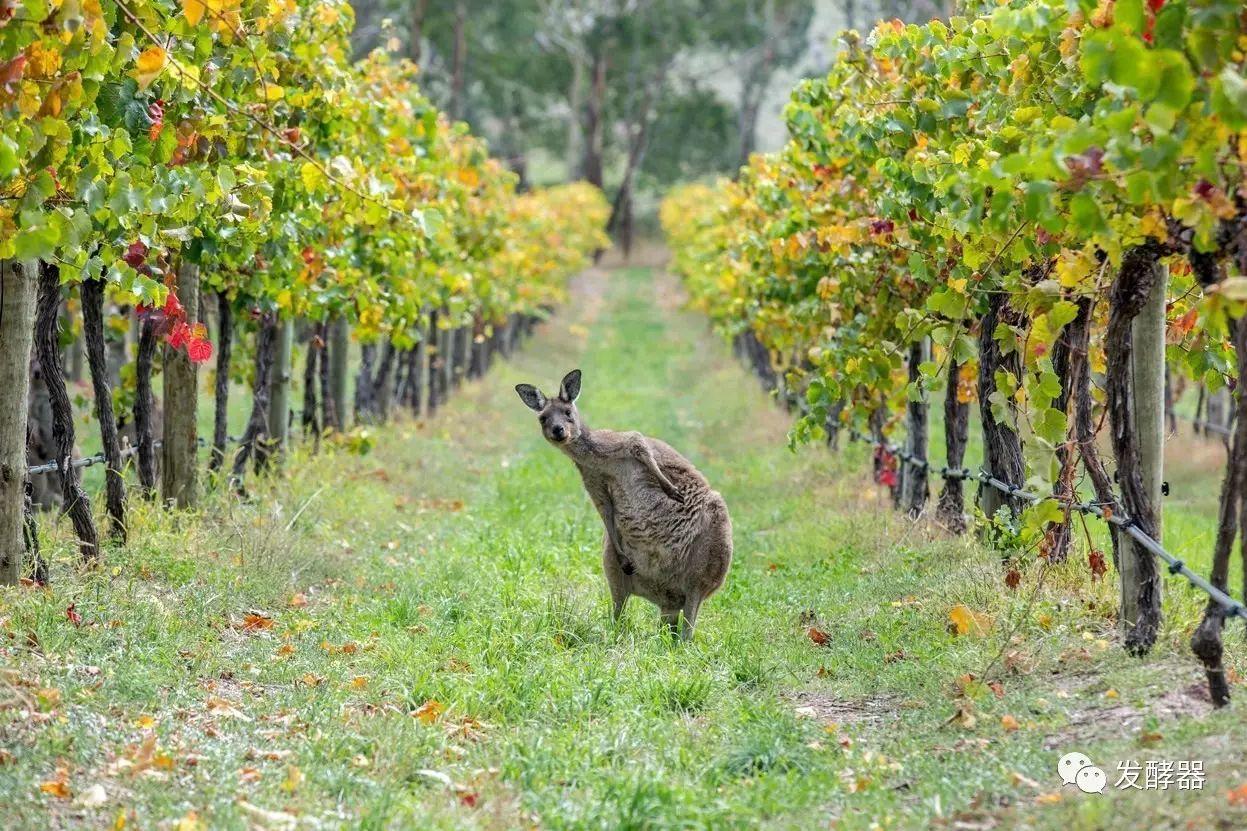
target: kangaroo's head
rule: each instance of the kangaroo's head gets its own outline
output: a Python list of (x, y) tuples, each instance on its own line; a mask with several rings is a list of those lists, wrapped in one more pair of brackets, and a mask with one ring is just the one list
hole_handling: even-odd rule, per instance
[(581, 370), (575, 369), (567, 374), (561, 382), (557, 397), (550, 399), (534, 386), (527, 384), (516, 385), (516, 390), (523, 401), (528, 407), (538, 413), (543, 434), (547, 440), (557, 445), (562, 445), (575, 439), (581, 435), (583, 428), (575, 402), (580, 393), (581, 379)]

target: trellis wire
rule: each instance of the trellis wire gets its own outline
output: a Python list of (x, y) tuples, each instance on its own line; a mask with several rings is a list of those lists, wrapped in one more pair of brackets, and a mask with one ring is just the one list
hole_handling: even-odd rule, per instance
[(1121, 529), (1148, 551), (1165, 562), (1171, 575), (1181, 575), (1192, 585), (1211, 597), (1229, 616), (1247, 619), (1247, 607), (1214, 586), (1204, 578), (1190, 570), (1183, 561), (1170, 553), (1157, 541), (1141, 530), (1130, 517), (1122, 515), (1115, 510), (1106, 515), (1101, 504), (1089, 501), (1066, 500), (1021, 489), (999, 479), (985, 470), (975, 472), (967, 468), (956, 469), (945, 466), (937, 467), (905, 450), (874, 439), (854, 431), (852, 437), (894, 455), (912, 467), (926, 470), (942, 479), (963, 480), (976, 480), (1008, 495), (1034, 504), (1046, 500), (1052, 500), (1082, 514), (1096, 516)]
[[(104, 453), (98, 453), (93, 455), (69, 460), (68, 467), (74, 469), (87, 468), (107, 462)], [(26, 471), (30, 475), (50, 473), (62, 470), (64, 465), (55, 461), (51, 461), (30, 467)], [(121, 458), (127, 458), (138, 453), (138, 445), (133, 445), (121, 450)], [(197, 441), (197, 447), (207, 447), (207, 440), (201, 437)], [(230, 436), (228, 440), (232, 443), (239, 443), (243, 440), (239, 437)], [(163, 441), (158, 439), (153, 442), (153, 448), (162, 447)]]

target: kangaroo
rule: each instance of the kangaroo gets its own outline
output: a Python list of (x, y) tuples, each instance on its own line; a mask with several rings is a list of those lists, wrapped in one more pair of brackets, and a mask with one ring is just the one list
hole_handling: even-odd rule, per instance
[(603, 565), (613, 604), (612, 617), (617, 622), (629, 597), (635, 594), (657, 604), (663, 622), (684, 640), (691, 638), (701, 603), (723, 585), (731, 561), (733, 548), (731, 524), (725, 502), (696, 467), (666, 443), (637, 433), (588, 428), (581, 419), (575, 403), (581, 391), (581, 372), (577, 369), (565, 375), (556, 398), (550, 399), (532, 385), (520, 384), (515, 387), (524, 404), (538, 413), (544, 437), (573, 461), (605, 527)]

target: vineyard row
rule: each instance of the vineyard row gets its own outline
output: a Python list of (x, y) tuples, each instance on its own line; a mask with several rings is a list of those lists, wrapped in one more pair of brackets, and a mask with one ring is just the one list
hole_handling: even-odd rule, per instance
[(47, 408), (47, 447), (32, 460), (56, 462), (57, 503), (72, 521), (84, 562), (97, 564), (104, 550), (74, 456), (76, 425), (62, 358), (69, 340), (85, 356), (103, 451), (108, 534), (118, 546), (127, 542), (125, 459), (133, 454), (140, 493), (180, 508), (195, 507), (200, 497), (198, 366), (215, 361), (215, 413), (210, 470), (224, 469), (231, 379), (251, 386), (252, 408), (227, 480), (239, 488), (249, 465), (262, 471), (288, 439), (292, 357), (296, 338), (305, 345), (303, 431), (314, 439), (346, 428), (348, 355), (353, 340), (361, 344), (362, 364), (356, 383), (355, 420), (376, 423), (403, 404), (422, 414), (441, 404), (462, 377), (483, 372), (497, 352), (509, 352), (537, 318), (564, 296), (567, 281), (606, 241), (602, 230), (609, 207), (598, 190), (579, 184), (527, 191), (478, 138), (440, 113), (418, 89), (416, 67), (379, 50), (358, 61), (351, 56), (352, 8), (342, 0), (90, 0), (82, 3), (0, 0), (0, 583), (17, 583), (26, 561), (41, 580), (28, 501), (28, 427), (27, 399), (32, 385)]
[[(1068, 508), (1084, 488), (1107, 517), (1129, 518), (1131, 533), (1111, 522), (1112, 557), (1121, 587), (1119, 615), (1125, 647), (1137, 655), (1153, 648), (1161, 622), (1161, 579), (1154, 552), (1138, 538), (1160, 540), (1166, 408), (1185, 383), (1195, 382), (1212, 402), (1233, 393), (1233, 424), (1209, 584), (1228, 595), (1229, 563), (1247, 490), (1247, 399), (1235, 388), (1247, 365), (1247, 63), (1247, 8), (1218, 0), (1011, 0), (963, 4), (964, 15), (919, 26), (883, 21), (865, 40), (851, 32), (827, 77), (801, 83), (785, 111), (791, 141), (778, 153), (754, 156), (734, 181), (686, 187), (669, 194), (661, 212), (677, 269), (694, 299), (767, 383), (802, 410), (791, 435), (794, 445), (831, 436), (845, 427), (868, 432), (877, 443), (903, 431), (906, 460), (877, 453), (876, 476), (912, 516), (928, 510), (929, 401), (941, 388), (947, 467), (963, 468), (972, 408), (977, 402), (986, 477), (1006, 485), (979, 489), (980, 529), (1015, 561), (1033, 551), (1050, 562), (1063, 561), (1074, 543)], [(1228, 607), (1210, 599), (1190, 645), (1204, 664), (1215, 702), (1229, 701), (1221, 638)], [(960, 533), (969, 526), (961, 477), (945, 480), (933, 510), (941, 524)], [(1019, 492), (1052, 494), (1031, 505)]]

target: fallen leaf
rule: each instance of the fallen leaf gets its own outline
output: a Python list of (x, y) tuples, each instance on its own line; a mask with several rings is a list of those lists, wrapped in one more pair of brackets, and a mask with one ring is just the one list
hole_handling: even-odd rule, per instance
[(957, 635), (970, 635), (983, 636), (991, 627), (991, 617), (975, 612), (963, 604), (958, 604), (951, 609), (948, 616), (951, 623), (953, 633)]
[(1035, 797), (1035, 803), (1042, 805), (1055, 805), (1060, 803), (1064, 800), (1062, 794), (1058, 792), (1053, 792), (1049, 793), (1041, 794)]
[(1247, 783), (1245, 783), (1231, 790), (1227, 794), (1227, 799), (1230, 805), (1243, 807), (1247, 807)]
[(295, 792), (304, 780), (304, 776), (300, 768), (294, 765), (288, 765), (285, 777), (281, 785), (281, 789), (291, 794)]
[(311, 672), (308, 672), (300, 677), (300, 681), (305, 685), (311, 687), (316, 687), (323, 683), (325, 679), (323, 677)]
[(468, 791), (459, 793), (459, 802), (467, 807), (474, 808), (476, 807), (479, 797), (477, 793)]
[(271, 629), (274, 625), (273, 617), (257, 612), (252, 611), (244, 615), (242, 627), (243, 631), (255, 631)]
[(302, 593), (294, 593), (288, 601), (288, 606), (292, 608), (302, 608), (308, 606), (308, 601), (306, 595)]
[(1004, 730), (1010, 732), (1018, 730), (1020, 725), (1016, 718), (1007, 714), (1001, 717), (1001, 725)]
[(76, 626), (82, 626), (82, 617), (76, 610), (76, 603), (70, 603), (65, 610), (66, 617)]
[(810, 627), (807, 631), (808, 638), (815, 644), (821, 646), (826, 645), (830, 640), (829, 634), (825, 631), (817, 627)]
[(429, 725), (435, 723), (444, 711), (445, 707), (438, 701), (429, 699), (411, 714), (424, 724)]
[(67, 782), (61, 778), (56, 779), (43, 782), (39, 786), (40, 791), (51, 795), (61, 799), (68, 799), (72, 794)]
[(1006, 572), (1004, 582), (1009, 589), (1017, 589), (1021, 582), (1022, 576), (1020, 571), (1016, 568), (1012, 568)]
[(369, 680), (368, 676), (354, 676), (350, 683), (351, 687), (358, 690), (361, 690), (367, 687)]

